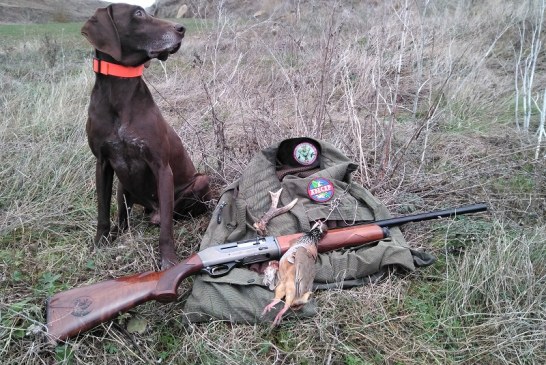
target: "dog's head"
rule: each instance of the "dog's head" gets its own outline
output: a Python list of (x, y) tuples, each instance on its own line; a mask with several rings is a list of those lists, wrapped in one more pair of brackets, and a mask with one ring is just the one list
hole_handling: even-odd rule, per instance
[(125, 4), (112, 4), (107, 7), (97, 9), (94, 15), (83, 25), (81, 32), (96, 49), (109, 55), (123, 65), (134, 66), (142, 64), (153, 58), (157, 58), (161, 60), (166, 60), (170, 54), (174, 53), (179, 49), (186, 29), (179, 24), (155, 18), (147, 13), (142, 7)]

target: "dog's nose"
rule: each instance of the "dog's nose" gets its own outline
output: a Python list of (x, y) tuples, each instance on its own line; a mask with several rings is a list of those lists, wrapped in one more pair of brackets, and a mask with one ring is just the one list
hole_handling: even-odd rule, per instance
[(182, 37), (185, 33), (185, 29), (186, 31), (185, 27), (180, 24), (176, 24), (175, 27), (176, 31), (180, 33), (181, 33)]

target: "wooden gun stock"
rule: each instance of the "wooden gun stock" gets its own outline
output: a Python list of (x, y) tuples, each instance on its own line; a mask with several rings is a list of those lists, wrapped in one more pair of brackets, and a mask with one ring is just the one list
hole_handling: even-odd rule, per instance
[[(148, 272), (106, 281), (58, 293), (51, 297), (47, 303), (47, 325), (50, 341), (54, 343), (73, 337), (115, 317), (119, 314), (148, 301), (154, 300), (162, 302), (168, 302), (177, 300), (177, 289), (182, 280), (205, 269), (211, 275), (221, 275), (227, 273), (233, 266), (277, 259), (296, 241), (301, 237), (302, 233), (274, 237), (259, 237), (255, 239), (210, 247), (192, 255), (178, 264), (163, 272)], [(488, 210), (484, 203), (445, 210), (400, 217), (379, 221), (373, 223), (329, 230), (325, 236), (318, 244), (319, 253), (341, 248), (361, 245), (378, 241), (388, 236), (388, 228), (408, 223), (478, 212)]]
[(75, 336), (115, 317), (119, 314), (148, 301), (155, 300), (162, 302), (173, 301), (177, 299), (177, 288), (183, 279), (200, 271), (203, 266), (197, 253), (193, 255), (167, 270), (160, 272), (148, 272), (110, 280), (58, 293), (51, 297), (47, 303), (47, 321), (48, 335), (52, 343)]

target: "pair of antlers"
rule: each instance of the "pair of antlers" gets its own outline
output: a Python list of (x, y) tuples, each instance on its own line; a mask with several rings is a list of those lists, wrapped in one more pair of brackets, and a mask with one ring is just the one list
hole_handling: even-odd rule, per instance
[(290, 203), (283, 207), (277, 208), (281, 193), (283, 189), (282, 188), (275, 192), (270, 192), (271, 200), (271, 206), (267, 212), (257, 221), (253, 225), (257, 232), (261, 236), (265, 236), (268, 222), (273, 218), (290, 210), (294, 207), (298, 200), (297, 198), (291, 201)]

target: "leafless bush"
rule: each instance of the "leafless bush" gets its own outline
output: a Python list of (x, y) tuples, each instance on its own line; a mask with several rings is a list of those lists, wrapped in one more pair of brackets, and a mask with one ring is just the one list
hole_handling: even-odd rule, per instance
[(47, 66), (51, 68), (55, 66), (58, 56), (60, 52), (60, 47), (56, 40), (49, 35), (45, 34), (42, 39), (41, 46), (41, 51), (45, 60)]
[[(156, 232), (137, 209), (129, 231), (111, 245), (92, 254), (87, 249), (95, 230), (93, 158), (84, 139), (87, 101), (94, 77), (87, 61), (70, 59), (38, 73), (29, 60), (45, 61), (39, 40), (24, 40), (1, 55), (13, 61), (2, 64), (0, 114), (0, 355), (6, 363), (444, 363), (544, 364), (544, 159), (534, 159), (535, 147), (526, 135), (517, 133), (514, 115), (514, 85), (523, 73), (527, 51), (522, 51), (517, 73), (514, 72), (520, 49), (530, 49), (529, 1), (274, 1), (259, 17), (234, 2), (198, 1), (195, 8), (215, 16), (199, 21), (188, 30), (182, 49), (163, 64), (154, 61), (144, 75), (166, 119), (172, 122), (200, 170), (213, 176), (216, 193), (237, 177), (257, 151), (283, 139), (304, 135), (329, 141), (345, 152), (359, 167), (353, 180), (372, 190), (395, 213), (408, 213), (485, 200), (491, 206), (488, 215), (408, 227), (403, 231), (411, 247), (430, 249), (440, 260), (434, 266), (413, 273), (397, 273), (384, 282), (351, 290), (329, 290), (316, 294), (319, 312), (312, 318), (287, 321), (278, 329), (216, 321), (200, 325), (185, 323), (182, 303), (141, 305), (134, 311), (51, 350), (43, 339), (43, 300), (49, 293), (113, 277), (154, 269)], [(174, 229), (180, 258), (197, 250), (209, 216), (177, 224)], [(543, 95), (540, 52), (534, 77), (532, 131)], [(127, 333), (126, 325), (133, 317), (145, 318), (147, 325), (144, 334)], [(189, 281), (182, 284), (181, 293), (192, 286)]]
[[(516, 55), (515, 70), (515, 119), (516, 127), (527, 133), (535, 131), (538, 138), (536, 146), (535, 159), (539, 158), (540, 151), (542, 140), (546, 133), (544, 124), (546, 107), (546, 88), (541, 84), (536, 85), (535, 74), (537, 70), (541, 68), (538, 61), (544, 59), (540, 56), (544, 38), (542, 26), (543, 27), (546, 4), (545, 0), (531, 1), (528, 8), (522, 9), (523, 14), (521, 15), (517, 25), (519, 32), (519, 47), (515, 51)], [(531, 122), (533, 114), (538, 114), (536, 128), (531, 126)], [(520, 105), (523, 120), (520, 124)], [(538, 109), (538, 113), (533, 111)]]

